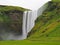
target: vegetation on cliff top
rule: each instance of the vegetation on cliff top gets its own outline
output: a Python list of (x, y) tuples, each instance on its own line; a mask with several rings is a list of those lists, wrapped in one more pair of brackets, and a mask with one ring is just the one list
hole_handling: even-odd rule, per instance
[(8, 6), (0, 5), (0, 11), (4, 11), (15, 10), (26, 11), (27, 10), (28, 11), (30, 9), (21, 8), (23, 7), (13, 6)]

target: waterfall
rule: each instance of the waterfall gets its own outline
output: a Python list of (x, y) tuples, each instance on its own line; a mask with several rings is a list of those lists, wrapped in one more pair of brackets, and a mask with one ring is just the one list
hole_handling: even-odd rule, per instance
[(27, 27), (27, 33), (29, 33), (34, 26), (35, 25), (35, 21), (41, 14), (42, 16), (43, 11), (47, 8), (48, 4), (45, 4), (45, 5), (36, 10), (28, 11), (27, 14), (27, 18), (26, 16), (27, 20), (27, 25), (26, 23)]
[(28, 11), (27, 18), (27, 33), (29, 33), (34, 26), (35, 25), (35, 21), (37, 17), (37, 11)]

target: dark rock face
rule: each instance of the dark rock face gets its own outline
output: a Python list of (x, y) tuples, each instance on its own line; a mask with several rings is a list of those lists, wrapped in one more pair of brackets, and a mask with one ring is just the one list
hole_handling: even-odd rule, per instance
[(0, 11), (0, 39), (2, 34), (3, 36), (3, 31), (5, 33), (9, 32), (10, 34), (10, 32), (14, 34), (15, 35), (21, 35), (22, 33), (22, 25), (23, 21), (22, 23), (23, 19), (23, 12), (18, 10), (11, 10), (7, 11)]
[(18, 31), (21, 35), (22, 33), (22, 24), (23, 16), (23, 12), (16, 10), (11, 10), (11, 12), (10, 10), (8, 14), (11, 20), (9, 27), (12, 29), (10, 30), (13, 30), (18, 33)]

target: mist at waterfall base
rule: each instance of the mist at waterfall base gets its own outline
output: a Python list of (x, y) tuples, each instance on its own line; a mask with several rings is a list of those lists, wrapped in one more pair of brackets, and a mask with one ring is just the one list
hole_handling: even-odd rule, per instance
[(0, 34), (0, 40), (21, 40), (20, 37), (21, 39), (21, 35), (19, 33), (7, 32), (5, 30), (5, 29), (1, 31)]
[(20, 35), (17, 34), (17, 35), (11, 32), (7, 32), (3, 30), (0, 34), (0, 40), (20, 40), (19, 37), (20, 39)]

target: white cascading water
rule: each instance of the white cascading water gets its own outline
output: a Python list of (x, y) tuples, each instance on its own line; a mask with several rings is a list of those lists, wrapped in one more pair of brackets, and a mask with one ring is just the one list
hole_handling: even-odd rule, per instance
[(37, 17), (37, 11), (28, 11), (27, 20), (27, 33), (29, 33), (34, 26), (35, 25), (35, 21)]

